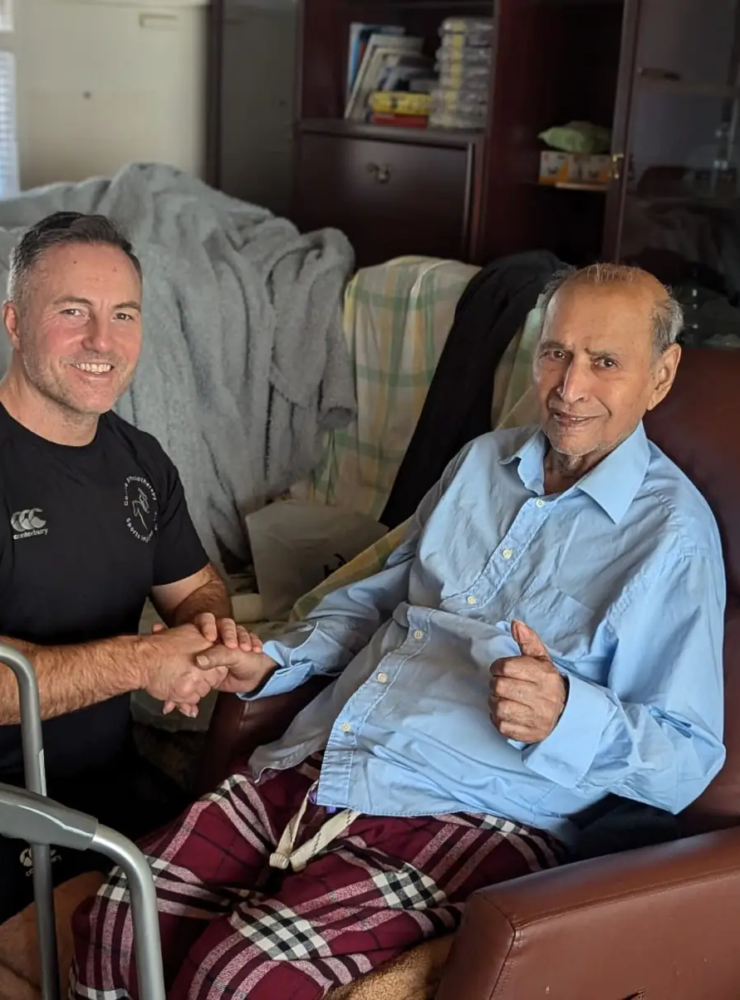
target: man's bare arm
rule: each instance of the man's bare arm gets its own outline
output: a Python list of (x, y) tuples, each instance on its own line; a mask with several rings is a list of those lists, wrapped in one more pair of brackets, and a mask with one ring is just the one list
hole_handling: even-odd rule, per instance
[[(35, 669), (39, 684), (42, 718), (49, 719), (142, 688), (159, 700), (174, 700), (177, 704), (195, 705), (227, 677), (227, 667), (203, 669), (196, 665), (196, 657), (213, 646), (195, 625), (183, 625), (152, 636), (124, 636), (71, 646), (42, 646), (9, 638), (2, 639), (26, 655)], [(0, 725), (19, 723), (19, 704), (15, 678), (10, 668), (0, 667)]]
[(220, 575), (212, 565), (209, 564), (197, 573), (180, 581), (153, 588), (152, 600), (159, 614), (169, 626), (175, 626), (194, 621), (200, 614), (211, 613), (217, 619), (231, 618), (233, 611), (227, 589)]
[[(70, 646), (43, 646), (11, 638), (0, 637), (1, 641), (13, 647), (25, 655), (34, 667), (39, 685), (42, 715), (45, 719), (61, 715), (136, 689), (142, 685), (137, 666), (137, 637), (124, 636), (111, 639)], [(8, 667), (0, 665), (0, 725), (19, 724), (20, 717), (17, 685), (15, 675)]]

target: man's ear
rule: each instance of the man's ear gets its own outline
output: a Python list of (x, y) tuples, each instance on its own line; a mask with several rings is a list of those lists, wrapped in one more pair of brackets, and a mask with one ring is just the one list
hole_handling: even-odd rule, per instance
[(663, 352), (654, 363), (652, 376), (653, 388), (647, 409), (652, 410), (665, 398), (673, 385), (682, 353), (680, 345), (672, 344)]
[(12, 346), (15, 351), (20, 350), (19, 316), (17, 304), (12, 301), (6, 301), (3, 305), (2, 311), (3, 321), (9, 337)]

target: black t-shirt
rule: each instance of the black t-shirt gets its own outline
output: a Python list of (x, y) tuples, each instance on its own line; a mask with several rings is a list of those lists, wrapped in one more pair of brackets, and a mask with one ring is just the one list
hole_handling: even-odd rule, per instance
[[(175, 582), (197, 573), (208, 560), (193, 526), (177, 471), (156, 440), (111, 413), (101, 416), (95, 440), (85, 447), (57, 445), (30, 432), (0, 408), (0, 635), (46, 645), (63, 645), (136, 633), (145, 600), (154, 586)], [(45, 763), (49, 774), (68, 775), (105, 766), (124, 746), (129, 729), (129, 694), (44, 722)], [(22, 764), (19, 726), (0, 726), (0, 774), (20, 771)]]

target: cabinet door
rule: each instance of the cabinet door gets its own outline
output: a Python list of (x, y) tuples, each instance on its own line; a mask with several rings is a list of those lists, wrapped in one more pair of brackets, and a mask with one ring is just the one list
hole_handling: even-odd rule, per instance
[(359, 267), (379, 263), (398, 255), (415, 254), (467, 259), (467, 242), (472, 148), (438, 147), (406, 142), (380, 141), (361, 138), (304, 133), (300, 139), (294, 214), (295, 222), (305, 231), (330, 226), (342, 230), (354, 245)]
[(219, 74), (217, 99), (212, 112), (215, 118), (212, 141), (216, 147), (217, 169), (213, 180), (220, 189), (237, 198), (255, 203), (281, 215), (289, 211), (292, 177), (295, 62), (296, 9), (291, 0), (272, 0), (268, 3), (245, 2), (241, 0), (223, 0), (220, 17), (213, 29), (218, 35), (218, 50), (212, 57), (212, 72)]
[(642, 0), (628, 3), (619, 105), (624, 113), (615, 123), (615, 145), (621, 177), (611, 201), (609, 257), (643, 265), (672, 286), (686, 308), (685, 342), (740, 345), (740, 0)]

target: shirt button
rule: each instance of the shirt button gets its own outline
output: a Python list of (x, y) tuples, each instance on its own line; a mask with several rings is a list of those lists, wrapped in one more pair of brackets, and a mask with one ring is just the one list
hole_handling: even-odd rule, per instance
[(345, 722), (341, 724), (340, 728), (342, 732), (347, 733), (351, 732), (351, 727), (350, 723), (346, 722)]
[(538, 508), (541, 508), (545, 506), (545, 501), (541, 499), (537, 499), (535, 503)]
[(413, 633), (413, 637), (417, 640), (420, 640), (424, 638), (424, 634), (421, 630), (417, 630)]
[(383, 684), (387, 683), (388, 679), (388, 675), (386, 673), (382, 672), (377, 675), (377, 679), (379, 683)]
[(511, 558), (513, 554), (513, 550), (508, 548), (502, 551), (502, 557), (506, 560), (512, 559)]
[(473, 595), (471, 595), (467, 597), (467, 603), (472, 606), (477, 604), (477, 598)]

